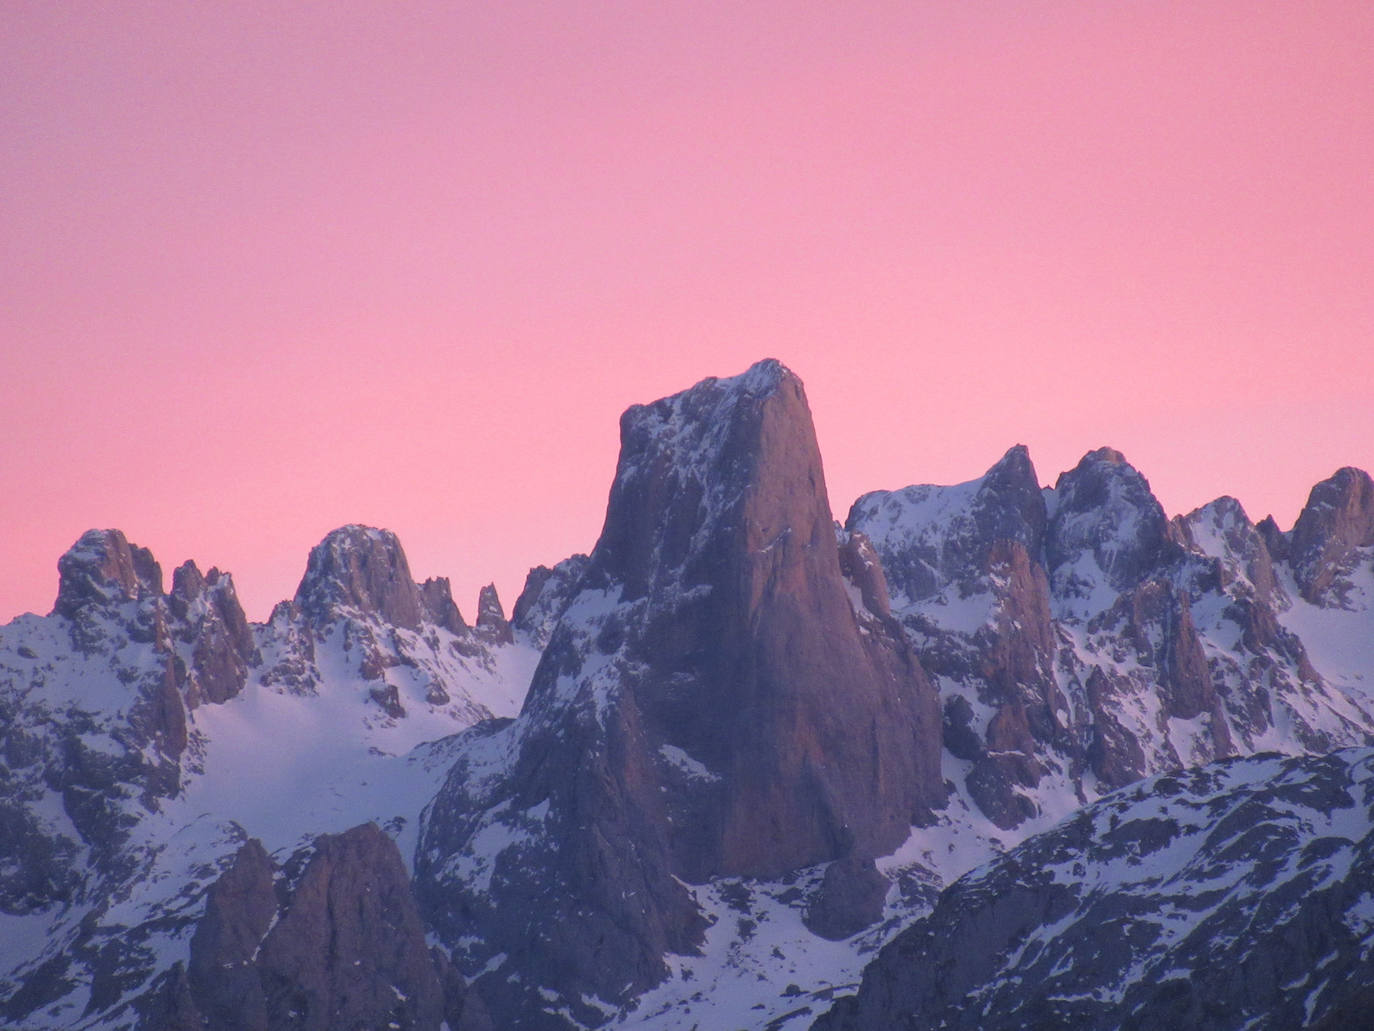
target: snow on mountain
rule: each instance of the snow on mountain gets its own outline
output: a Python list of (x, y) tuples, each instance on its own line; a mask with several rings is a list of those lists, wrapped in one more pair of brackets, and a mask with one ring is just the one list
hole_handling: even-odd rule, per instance
[(942, 894), (932, 913), (895, 938), (865, 972), (861, 988), (814, 1025), (819, 1031), (904, 1026), (993, 1030), (1043, 1026), (1109, 1030), (1125, 1027), (1281, 1028), (1366, 1026), (1374, 975), (1367, 961), (1374, 942), (1374, 756), (1367, 747), (1317, 756), (1240, 758), (1152, 778), (1114, 793), (962, 878)]
[[(1315, 486), (1293, 531), (1250, 519), (1234, 498), (1168, 520), (1142, 475), (1117, 452), (1099, 448), (1045, 489), (1020, 445), (975, 481), (868, 493), (835, 525), (801, 380), (772, 360), (627, 412), (604, 532), (591, 553), (532, 570), (509, 619), (491, 587), (468, 625), (443, 578), (416, 584), (395, 535), (355, 524), (332, 532), (311, 552), (299, 590), (259, 626), (246, 622), (229, 574), (182, 564), (166, 592), (154, 557), (113, 530), (88, 532), (62, 559), (55, 612), (0, 627), (0, 1022), (23, 1029), (235, 1026), (236, 1000), (252, 1000), (243, 1027), (323, 1026), (345, 1008), (366, 1025), (436, 1029), (737, 1026), (799, 1029), (866, 979), (856, 1012), (921, 993), (920, 1007), (961, 1006), (910, 974), (911, 941), (963, 971), (987, 1027), (1042, 1011), (1109, 1025), (1111, 1007), (1134, 1007), (1147, 1025), (1197, 1022), (1178, 970), (1202, 977), (1188, 935), (1220, 934), (1259, 1026), (1337, 1025), (1358, 999), (1338, 989), (1363, 934), (1368, 754), (1332, 750), (1374, 741), (1374, 483), (1350, 468)], [(1257, 925), (1235, 930), (1243, 906), (1257, 907), (1298, 958), (1275, 957)], [(1130, 957), (1095, 931), (1122, 920)], [(1023, 1006), (1016, 992), (1032, 978), (1046, 989)], [(1028, 934), (1010, 952), (987, 936)]]
[[(894, 587), (893, 608), (940, 690), (945, 721), (946, 773), (962, 795), (1006, 832), (1065, 808), (1048, 796), (1068, 791), (1073, 805), (1153, 772), (1261, 750), (1322, 751), (1369, 740), (1374, 727), (1370, 706), (1354, 685), (1368, 653), (1340, 657), (1368, 635), (1370, 620), (1359, 586), (1368, 569), (1350, 563), (1342, 607), (1312, 605), (1294, 587), (1291, 566), (1272, 557), (1263, 535), (1233, 499), (1222, 499), (1179, 520), (1168, 521), (1144, 478), (1117, 452), (1100, 448), (1040, 495), (1025, 449), (1015, 447), (981, 479), (953, 487), (924, 486), (866, 495), (854, 504), (847, 526), (870, 537)], [(1324, 648), (1315, 661), (1303, 644), (1308, 636)]]
[[(165, 596), (156, 562), (114, 530), (88, 533), (61, 561), (62, 585), (53, 615), (22, 617), (0, 630), (0, 710), (6, 718), (0, 774), (0, 814), (8, 830), (0, 843), (0, 920), (7, 924), (0, 984), (7, 1023), (22, 1027), (131, 1026), (140, 1019), (132, 1000), (186, 951), (208, 886), (247, 838), (258, 839), (270, 852), (290, 856), (323, 833), (339, 833), (370, 821), (384, 826), (411, 857), (421, 808), (439, 787), (451, 761), (445, 740), (476, 721), (517, 713), (539, 653), (523, 642), (502, 646), (435, 624), (390, 574), (374, 584), (392, 592), (348, 591), (350, 577), (377, 561), (408, 576), (398, 542), (383, 531), (345, 527), (321, 544), (341, 566), (312, 563), (295, 603), (282, 603), (266, 626), (247, 625), (226, 574), (182, 566)], [(349, 554), (363, 540), (371, 558)]]

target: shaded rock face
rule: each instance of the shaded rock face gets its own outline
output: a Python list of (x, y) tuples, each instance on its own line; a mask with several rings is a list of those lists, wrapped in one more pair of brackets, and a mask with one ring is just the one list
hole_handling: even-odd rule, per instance
[(512, 643), (514, 639), (512, 626), (507, 620), (499, 595), (494, 584), (488, 584), (479, 591), (477, 627), (483, 636), (500, 643)]
[(420, 587), (420, 593), (426, 615), (429, 621), (450, 631), (455, 634), (463, 634), (469, 629), (453, 599), (449, 578), (444, 577), (427, 579)]
[(203, 576), (194, 562), (188, 562), (174, 570), (172, 591), (168, 598), (168, 608), (179, 625), (175, 635), (192, 646), (186, 691), (188, 706), (193, 707), (201, 702), (222, 703), (240, 692), (246, 683), (250, 666), (260, 661), (251, 631), (229, 575), (213, 568)]
[(1048, 530), (1045, 549), (1046, 565), (1058, 596), (1078, 596), (1090, 583), (1079, 563), (1087, 558), (1105, 575), (1106, 585), (1119, 592), (1133, 587), (1180, 549), (1170, 540), (1168, 520), (1144, 477), (1118, 452), (1103, 447), (1086, 455), (1073, 470), (1060, 476), (1054, 489), (1055, 506)]
[(886, 896), (891, 885), (871, 860), (851, 856), (828, 865), (820, 886), (804, 916), (805, 926), (820, 937), (838, 941), (846, 938), (877, 922), (882, 916)]
[[(944, 800), (939, 767), (940, 720), (933, 691), (896, 625), (853, 603), (843, 574), (812, 425), (800, 381), (776, 362), (764, 362), (731, 381), (708, 380), (680, 395), (627, 411), (621, 422), (622, 453), (601, 538), (539, 664), (520, 721), (472, 744), (427, 814), (416, 866), (424, 900), (447, 941), (475, 934), (489, 944), (464, 958), (470, 970), (505, 952), (506, 967), (478, 982), (497, 1019), (531, 1019), (528, 1005), (492, 994), (509, 990), (509, 971), (565, 995), (578, 1020), (604, 1020), (579, 1000), (588, 987), (608, 1003), (624, 999), (663, 977), (662, 953), (692, 949), (702, 924), (680, 882), (730, 874), (765, 876), (841, 857), (882, 855), (904, 840), (913, 821)], [(490, 891), (480, 896), (448, 883), (446, 870), (489, 869)], [(509, 924), (527, 928), (537, 918), (541, 929), (539, 955), (507, 933)], [(518, 843), (491, 856), (482, 843), (499, 837)]]
[[(394, 843), (370, 823), (338, 835), (324, 835), (280, 872), (255, 840), (243, 846), (224, 875), (209, 889), (205, 912), (192, 939), (188, 972), (189, 1001), (206, 1024), (229, 1031), (273, 1031), (277, 1029), (396, 1028), (437, 1029), (450, 1009), (461, 1015), (463, 985), (450, 985), (454, 1006), (447, 1006), (436, 958), (430, 955), (402, 861)], [(179, 996), (176, 1007), (184, 1019), (188, 1000)]]
[(530, 570), (521, 593), (514, 606), (511, 621), (515, 629), (523, 633), (540, 649), (546, 646), (558, 622), (576, 595), (582, 578), (590, 562), (588, 555), (577, 554), (562, 561), (553, 567), (537, 566)]
[(1362, 470), (1345, 467), (1313, 488), (1292, 532), (1291, 541), (1291, 560), (1295, 577), (1304, 599), (1320, 604), (1332, 591), (1338, 594), (1349, 562), (1357, 558), (1357, 549), (1374, 546), (1374, 481)]
[(311, 551), (306, 572), (296, 593), (295, 602), (303, 614), (321, 624), (339, 618), (345, 608), (378, 618), (399, 628), (418, 629), (425, 608), (419, 589), (413, 581), (404, 553), (395, 535), (389, 531), (354, 525), (333, 531)]
[[(1358, 749), (1317, 757), (1235, 760), (1150, 780), (1097, 802), (1060, 825), (958, 881), (943, 893), (932, 914), (895, 938), (865, 971), (861, 988), (813, 1026), (828, 1031), (906, 1027), (979, 1028), (1070, 1027), (1104, 1031), (1125, 1027), (1287, 1028), (1329, 1025), (1372, 994), (1374, 973), (1365, 958), (1374, 941), (1367, 891), (1374, 872), (1374, 752)], [(1179, 930), (1178, 913), (1188, 914), (1187, 926)]]

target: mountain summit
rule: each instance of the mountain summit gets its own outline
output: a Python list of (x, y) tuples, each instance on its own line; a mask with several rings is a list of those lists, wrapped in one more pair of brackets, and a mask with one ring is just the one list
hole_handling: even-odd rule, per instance
[[(416, 866), (423, 896), (444, 936), (476, 970), (489, 1002), (512, 985), (511, 968), (531, 969), (544, 990), (562, 991), (571, 1013), (585, 1013), (589, 986), (604, 1005), (617, 1005), (665, 977), (664, 954), (696, 952), (704, 926), (684, 885), (723, 875), (774, 876), (802, 866), (889, 853), (942, 798), (936, 697), (895, 622), (854, 602), (844, 577), (812, 422), (800, 379), (774, 360), (731, 379), (709, 379), (680, 394), (628, 410), (621, 421), (622, 445), (604, 530), (544, 652), (518, 722), (470, 745), (427, 815)], [(493, 1007), (498, 1015), (525, 1012), (535, 1000), (511, 997)], [(497, 835), (512, 844), (494, 855), (480, 852)], [(496, 768), (485, 757), (495, 751), (508, 757)], [(534, 927), (540, 927), (537, 957), (530, 952)]]

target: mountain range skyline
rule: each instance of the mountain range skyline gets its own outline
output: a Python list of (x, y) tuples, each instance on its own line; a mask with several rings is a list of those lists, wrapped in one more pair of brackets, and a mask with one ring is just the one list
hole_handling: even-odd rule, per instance
[(294, 590), (303, 554), (333, 528), (355, 522), (391, 527), (406, 541), (417, 576), (449, 576), (464, 606), (491, 580), (509, 603), (529, 567), (589, 548), (599, 533), (622, 409), (774, 353), (806, 377), (836, 511), (866, 491), (967, 480), (1020, 441), (1050, 477), (1101, 445), (1119, 449), (1144, 473), (1171, 516), (1226, 494), (1289, 527), (1314, 484), (1344, 465), (1373, 468), (1374, 210), (1366, 183), (1373, 162), (1374, 14), (1366, 3), (1097, 11), (1056, 4), (875, 3), (859, 11), (804, 11), (778, 3), (626, 9), (524, 2), (485, 11), (335, 5), (327, 14), (250, 3), (223, 10), (163, 2), (114, 9), (12, 5), (0, 12), (0, 485), (0, 619), (52, 605), (54, 560), (90, 526), (119, 527), (172, 563), (188, 558), (234, 571), (254, 619)]

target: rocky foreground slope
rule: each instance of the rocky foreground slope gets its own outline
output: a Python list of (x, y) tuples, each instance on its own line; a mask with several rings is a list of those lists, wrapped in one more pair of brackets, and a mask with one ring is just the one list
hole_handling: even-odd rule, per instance
[(1236, 758), (1146, 780), (1102, 800), (960, 880), (942, 895), (933, 912), (893, 939), (865, 971), (861, 989), (812, 1026), (818, 1031), (890, 1028), (1008, 1029), (1065, 1027), (1095, 1031), (1123, 1028), (1360, 1028), (1370, 1026), (1374, 973), (1374, 751), (1366, 747), (1319, 756)]
[[(442, 579), (415, 584), (394, 534), (354, 525), (331, 533), (311, 554), (298, 592), (259, 626), (245, 620), (228, 574), (181, 565), (166, 590), (156, 561), (116, 531), (91, 531), (61, 559), (58, 601), (49, 617), (23, 616), (0, 631), (0, 1019), (13, 1027), (474, 1028), (804, 1026), (858, 983), (863, 966), (907, 924), (930, 915), (886, 949), (836, 1026), (886, 1027), (986, 998), (986, 1026), (1017, 1013), (1006, 988), (1025, 976), (1010, 941), (988, 943), (977, 884), (991, 883), (1038, 919), (1097, 884), (1129, 892), (1131, 918), (1151, 927), (1210, 925), (1214, 911), (1125, 868), (1202, 849), (1252, 886), (1244, 899), (1278, 929), (1300, 881), (1246, 875), (1353, 855), (1310, 819), (1295, 835), (1208, 837), (1234, 807), (1280, 829), (1298, 806), (1368, 820), (1357, 753), (1285, 766), (1255, 753), (1319, 756), (1374, 741), (1374, 489), (1367, 474), (1347, 468), (1317, 486), (1292, 531), (1252, 521), (1232, 498), (1171, 520), (1123, 456), (1101, 448), (1045, 489), (1020, 446), (970, 483), (867, 494), (835, 523), (801, 381), (777, 361), (626, 412), (605, 527), (590, 553), (532, 571), (510, 621), (489, 589), (469, 627)], [(1187, 965), (1166, 934), (1130, 938), (1134, 958), (1088, 963), (1094, 923), (1059, 917), (1033, 933), (1051, 964), (1033, 975), (1094, 1000), (1093, 1026), (1110, 1026), (1163, 963)], [(883, 978), (898, 984), (923, 926), (964, 976), (958, 998), (925, 988), (873, 1010)], [(940, 894), (958, 876), (1029, 838), (1061, 859), (1063, 879), (1016, 881), (1017, 854)], [(1110, 826), (1133, 806), (1167, 808), (1173, 852)], [(1339, 766), (1348, 787), (1247, 802), (1267, 770), (1286, 784), (1314, 783)], [(1285, 961), (1326, 970), (1321, 935), (1303, 930)], [(1339, 999), (1303, 1010), (1303, 1020), (1334, 1019)], [(1345, 895), (1301, 920), (1335, 919)], [(1272, 1010), (1289, 1019), (1297, 988)]]

